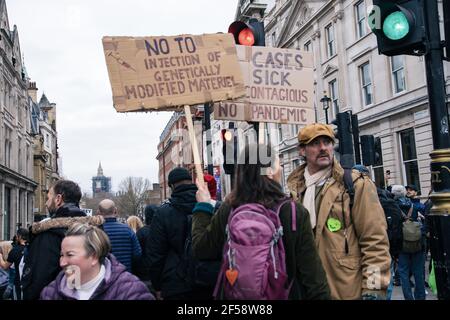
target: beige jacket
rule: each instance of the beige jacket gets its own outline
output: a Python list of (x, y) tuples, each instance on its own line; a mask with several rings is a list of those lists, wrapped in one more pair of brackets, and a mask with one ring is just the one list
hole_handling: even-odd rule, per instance
[[(352, 176), (354, 183), (355, 192), (353, 208), (350, 215), (349, 196), (345, 189), (343, 181), (344, 170), (335, 159), (332, 172), (332, 176), (326, 183), (317, 199), (321, 199), (317, 220), (315, 236), (315, 243), (324, 267), (333, 299), (360, 299), (362, 294), (366, 292), (374, 292), (383, 297), (390, 281), (390, 265), (391, 261), (385, 216), (378, 199), (376, 187), (370, 178), (353, 169)], [(304, 164), (291, 173), (288, 179), (288, 187), (294, 199), (302, 200), (305, 190), (305, 183), (304, 172), (306, 165)], [(327, 222), (330, 217), (339, 220), (341, 224), (341, 229), (332, 233), (327, 226)], [(348, 248), (348, 255), (345, 249), (345, 233), (347, 238)], [(344, 204), (345, 222), (343, 218), (342, 200)]]

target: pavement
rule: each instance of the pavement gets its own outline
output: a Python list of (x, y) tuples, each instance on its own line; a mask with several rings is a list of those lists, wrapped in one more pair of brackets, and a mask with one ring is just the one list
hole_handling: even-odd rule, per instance
[[(404, 298), (401, 286), (394, 286), (394, 289), (392, 295), (392, 300), (404, 300)], [(426, 300), (437, 300), (437, 296), (433, 294), (430, 288), (426, 288)], [(429, 276), (428, 272), (428, 268), (430, 261), (430, 257), (428, 257), (426, 262), (426, 266), (425, 268), (426, 272), (425, 281), (428, 281), (428, 276)], [(414, 290), (414, 288), (411, 289)]]

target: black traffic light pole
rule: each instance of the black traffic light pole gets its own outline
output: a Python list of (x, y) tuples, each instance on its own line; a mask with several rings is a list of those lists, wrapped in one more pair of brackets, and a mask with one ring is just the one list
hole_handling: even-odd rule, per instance
[(355, 163), (357, 164), (361, 164), (361, 157), (359, 137), (359, 124), (357, 115), (352, 114), (351, 116), (352, 130), (353, 140), (355, 159)]
[(339, 141), (338, 150), (340, 157), (340, 162), (341, 166), (345, 169), (350, 169), (355, 165), (354, 159), (353, 136), (351, 127), (352, 123), (351, 116), (349, 112), (341, 112), (336, 115), (336, 119), (331, 122), (337, 126), (337, 137)]
[[(237, 135), (236, 131), (234, 131), (232, 143), (233, 161), (233, 170), (231, 174), (230, 175), (230, 190), (233, 190), (235, 181), (235, 175), (237, 163)], [(235, 129), (235, 125), (234, 122), (229, 122), (229, 129)]]
[[(247, 22), (241, 21), (235, 21), (231, 23), (227, 32), (232, 34), (235, 40), (235, 44), (249, 46), (265, 46), (265, 37), (264, 22), (254, 18), (250, 18)], [(233, 151), (233, 164), (230, 163), (232, 159), (229, 159), (228, 149), (225, 145), (222, 151), (224, 156), (224, 170), (226, 174), (230, 174), (231, 190), (234, 187), (235, 173), (238, 157), (238, 140), (237, 131), (234, 130), (234, 122), (230, 121), (229, 124), (229, 129), (232, 129), (234, 133), (232, 145)], [(256, 131), (257, 141), (259, 141), (259, 122), (247, 122), (252, 125), (255, 131)], [(226, 144), (231, 148), (230, 143)]]
[(238, 150), (237, 141), (237, 133), (235, 129), (234, 122), (230, 121), (228, 124), (228, 129), (222, 129), (222, 140), (223, 144), (222, 148), (223, 162), (223, 167), (225, 174), (229, 174), (231, 183), (231, 189), (233, 189), (234, 177), (237, 161), (237, 148)]
[(425, 57), (431, 126), (434, 149), (431, 153), (431, 179), (433, 192), (430, 196), (433, 206), (428, 217), (430, 225), (431, 237), (431, 252), (435, 265), (435, 274), (439, 300), (450, 300), (450, 185), (450, 150), (449, 117), (446, 101), (445, 85), (443, 63), (443, 50), (440, 37), (438, 6), (437, 0), (427, 0), (425, 6), (425, 20), (429, 43), (429, 47)]
[(211, 124), (210, 119), (211, 121), (210, 110), (210, 103), (205, 103), (204, 106), (204, 122), (206, 138), (207, 162), (208, 174), (212, 175), (214, 174), (213, 169), (213, 164), (212, 155), (211, 144), (212, 140), (211, 131)]
[(446, 95), (443, 62), (443, 52), (440, 38), (439, 19), (437, 4), (436, 0), (427, 1), (425, 9), (426, 11), (427, 25), (429, 40), (429, 50), (425, 57), (427, 80), (428, 91), (430, 107), (430, 113), (432, 128), (433, 143), (434, 149), (446, 149), (450, 148), (448, 111), (446, 105)]

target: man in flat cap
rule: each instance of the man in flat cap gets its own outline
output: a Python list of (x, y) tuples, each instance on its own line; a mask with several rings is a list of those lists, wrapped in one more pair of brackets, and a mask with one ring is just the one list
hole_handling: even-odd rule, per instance
[(386, 290), (390, 280), (390, 259), (388, 238), (386, 230), (387, 226), (383, 210), (378, 200), (376, 187), (368, 176), (357, 171), (348, 169), (348, 176), (353, 182), (354, 194), (351, 206), (349, 193), (344, 183), (344, 170), (335, 158), (333, 149), (335, 137), (331, 126), (317, 123), (305, 126), (298, 134), (300, 156), (306, 161), (291, 173), (288, 179), (288, 187), (294, 199), (301, 201), (308, 210), (310, 215), (312, 227), (315, 234), (315, 242), (325, 270), (333, 299), (384, 299)]
[(421, 214), (423, 219), (424, 219), (425, 211), (425, 205), (421, 203), (419, 198), (418, 197), (418, 188), (413, 184), (409, 184), (405, 186), (406, 192), (406, 197), (410, 199), (413, 204), (415, 209)]
[(419, 217), (423, 220), (425, 220), (426, 212), (426, 206), (420, 202), (420, 198), (418, 196), (418, 188), (413, 184), (409, 184), (405, 186), (406, 192), (406, 197), (410, 199), (413, 204), (415, 211), (416, 209), (419, 213)]

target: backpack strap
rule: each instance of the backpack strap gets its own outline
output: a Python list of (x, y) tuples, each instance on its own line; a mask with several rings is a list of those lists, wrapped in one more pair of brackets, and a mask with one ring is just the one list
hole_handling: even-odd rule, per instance
[(409, 219), (411, 220), (413, 209), (413, 204), (411, 204), (411, 206), (406, 217), (407, 221)]
[(282, 207), (285, 203), (290, 202), (291, 204), (291, 228), (294, 233), (297, 229), (296, 223), (297, 225), (296, 216), (296, 205), (294, 200), (289, 199), (282, 202), (281, 203), (278, 207), (276, 212), (278, 216)]
[[(344, 182), (344, 186), (346, 191), (349, 195), (350, 218), (352, 221), (352, 211), (354, 203), (355, 194), (354, 181), (353, 183), (352, 173), (352, 169), (350, 168), (344, 168), (344, 174), (343, 178)], [(347, 222), (345, 216), (345, 212), (343, 204), (344, 202), (344, 192), (342, 195), (342, 212), (344, 224), (345, 240), (345, 250), (348, 255), (348, 251), (347, 234), (346, 235), (347, 228)], [(357, 236), (358, 236), (356, 228), (355, 227), (355, 232)], [(358, 179), (364, 176), (362, 174)]]
[(344, 181), (344, 186), (346, 190), (349, 195), (350, 199), (350, 211), (352, 211), (353, 206), (354, 202), (354, 198), (355, 194), (354, 185), (352, 177), (352, 169), (346, 168), (344, 168), (344, 177), (343, 175)]
[[(349, 195), (350, 203), (349, 202), (350, 212), (350, 217), (351, 219), (354, 201), (354, 197), (355, 193), (353, 180), (352, 177), (352, 169), (348, 168), (344, 168), (344, 174), (343, 178), (344, 182), (344, 186), (346, 191)], [(347, 227), (348, 227), (345, 214), (344, 205), (344, 193), (342, 193), (342, 213), (344, 225), (345, 250), (345, 251), (347, 255), (349, 253), (349, 249), (347, 235)]]
[(294, 233), (297, 229), (296, 223), (297, 225), (296, 218), (296, 205), (294, 201), (291, 201), (291, 210), (292, 226), (292, 231), (294, 231)]

